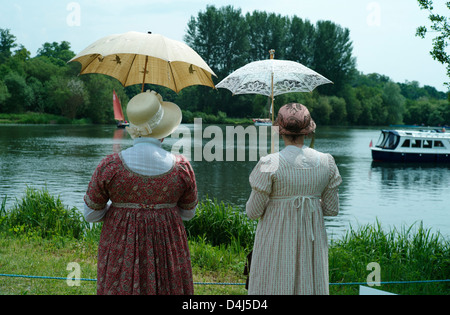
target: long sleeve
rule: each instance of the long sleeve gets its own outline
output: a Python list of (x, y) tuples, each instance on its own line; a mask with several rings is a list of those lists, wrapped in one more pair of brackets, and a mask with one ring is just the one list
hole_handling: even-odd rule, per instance
[(109, 178), (112, 176), (109, 172), (110, 163), (113, 163), (113, 159), (112, 156), (108, 156), (103, 159), (97, 167), (90, 180), (87, 191), (84, 197), (84, 202), (90, 209), (95, 210), (103, 210), (106, 206), (109, 199), (109, 194), (107, 186), (109, 182)]
[(322, 208), (324, 216), (337, 216), (339, 212), (339, 192), (338, 194), (339, 185), (343, 182), (334, 159), (331, 155), (328, 154), (328, 161), (330, 176), (329, 182), (327, 186), (323, 192), (321, 197), (322, 201)]
[(109, 209), (110, 204), (107, 204), (104, 209), (100, 210), (96, 210), (89, 208), (85, 203), (84, 208), (84, 217), (86, 221), (91, 223), (95, 223), (103, 221), (104, 217), (108, 211)]
[(104, 217), (109, 209), (109, 205), (107, 204), (109, 200), (109, 195), (107, 187), (108, 179), (108, 172), (107, 170), (109, 165), (112, 160), (110, 155), (102, 160), (98, 166), (93, 174), (86, 193), (84, 197), (84, 216), (86, 221), (92, 223), (98, 222), (102, 221)]
[(183, 156), (179, 156), (180, 160), (179, 164), (181, 168), (181, 175), (185, 183), (186, 187), (185, 191), (181, 198), (178, 200), (179, 213), (183, 221), (187, 221), (193, 218), (195, 215), (196, 208), (198, 204), (198, 195), (195, 174), (191, 165), (187, 159)]
[(252, 189), (252, 191), (248, 201), (246, 205), (246, 212), (247, 216), (251, 219), (257, 219), (263, 216), (269, 202), (270, 195), (272, 191), (272, 179), (274, 175), (275, 168), (273, 166), (273, 162), (269, 156), (260, 160), (253, 170), (249, 178), (250, 185)]

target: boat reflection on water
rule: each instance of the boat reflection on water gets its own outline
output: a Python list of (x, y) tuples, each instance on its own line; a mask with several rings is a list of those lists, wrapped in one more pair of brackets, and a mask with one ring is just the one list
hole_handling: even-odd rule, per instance
[(395, 204), (400, 204), (404, 207), (412, 211), (415, 209), (419, 210), (430, 211), (430, 204), (434, 207), (444, 209), (448, 207), (445, 202), (446, 198), (450, 193), (450, 187), (449, 183), (450, 177), (450, 164), (414, 163), (386, 163), (373, 161), (372, 163), (369, 175), (369, 179), (378, 186), (377, 190), (378, 198), (385, 206), (389, 207), (390, 203), (388, 200), (395, 201)]
[(432, 187), (448, 187), (450, 183), (450, 164), (418, 163), (389, 163), (376, 161), (372, 161), (371, 168), (371, 174), (379, 174), (381, 182), (387, 185), (401, 185), (405, 187), (410, 187), (419, 188), (418, 184), (422, 184), (423, 191), (428, 191)]
[[(449, 222), (446, 218), (448, 214), (448, 197), (450, 193), (450, 164), (420, 163), (406, 163), (402, 162), (396, 163), (377, 162), (373, 161), (369, 170), (368, 183), (369, 190), (365, 192), (366, 196), (361, 197), (367, 206), (373, 212), (365, 216), (372, 218), (376, 217), (382, 222), (387, 222), (397, 228), (406, 227), (423, 222), (425, 227), (432, 228), (434, 232), (442, 232), (448, 236)], [(364, 209), (365, 205), (361, 204), (360, 209)], [(363, 218), (364, 214), (360, 213), (359, 217)], [(370, 201), (370, 207), (367, 205)]]

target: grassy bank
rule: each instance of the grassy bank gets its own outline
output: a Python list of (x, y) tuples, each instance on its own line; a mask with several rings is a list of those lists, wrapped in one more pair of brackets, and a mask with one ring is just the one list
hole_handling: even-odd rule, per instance
[[(76, 119), (71, 119), (61, 116), (44, 113), (29, 112), (18, 114), (4, 113), (0, 113), (0, 124), (70, 124), (79, 125), (92, 124), (91, 120), (86, 118)], [(238, 125), (250, 125), (254, 123), (251, 118), (231, 118), (226, 116), (226, 114), (221, 112), (217, 115), (207, 114), (200, 112), (195, 112), (193, 113), (187, 110), (183, 110), (183, 123), (193, 124), (195, 118), (201, 118), (203, 124), (215, 124)]]
[(26, 112), (28, 113), (14, 114), (0, 113), (0, 124), (71, 124), (78, 125), (89, 124), (92, 122), (88, 119), (74, 119), (72, 120), (68, 118), (51, 114), (31, 112)]
[[(78, 209), (64, 206), (59, 198), (48, 194), (45, 189), (37, 190), (29, 188), (21, 199), (17, 199), (15, 204), (9, 209), (5, 209), (6, 199), (0, 204), (0, 274), (11, 274), (61, 277), (66, 278), (71, 271), (67, 269), (69, 262), (79, 263), (82, 278), (96, 279), (97, 245), (102, 224), (90, 225), (84, 222)], [(384, 231), (380, 224), (374, 224), (352, 229), (342, 238), (331, 242), (329, 251), (330, 275), (330, 283), (365, 282), (369, 273), (366, 266), (372, 262), (377, 262), (381, 269), (381, 282), (450, 279), (450, 245), (448, 240), (423, 228), (420, 224), (399, 230)], [(243, 271), (247, 254), (252, 247), (256, 223), (247, 219), (241, 210), (213, 200), (206, 200), (200, 203), (195, 219), (186, 223), (195, 282), (210, 282), (245, 283)], [(82, 281), (79, 286), (68, 286), (65, 280), (33, 279), (0, 277), (0, 294), (95, 294), (96, 282)], [(450, 294), (450, 283), (421, 283), (419, 284), (400, 284), (382, 285), (379, 289), (399, 294)], [(195, 285), (195, 294), (247, 294), (244, 286), (227, 286)], [(358, 294), (359, 285), (334, 285), (330, 287), (330, 294)]]

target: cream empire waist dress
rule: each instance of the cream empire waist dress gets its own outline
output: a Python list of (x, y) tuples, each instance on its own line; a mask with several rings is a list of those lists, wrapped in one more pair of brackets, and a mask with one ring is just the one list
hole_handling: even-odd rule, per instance
[(328, 255), (328, 245), (323, 216), (337, 216), (339, 209), (338, 188), (342, 181), (339, 171), (332, 156), (306, 147), (287, 146), (282, 152), (269, 155), (261, 159), (252, 172), (249, 179), (252, 191), (246, 206), (246, 213), (250, 219), (259, 219), (252, 256), (249, 284), (249, 294), (263, 295), (268, 294), (272, 295), (279, 294), (289, 295), (300, 294), (311, 294), (324, 295), (329, 294)]

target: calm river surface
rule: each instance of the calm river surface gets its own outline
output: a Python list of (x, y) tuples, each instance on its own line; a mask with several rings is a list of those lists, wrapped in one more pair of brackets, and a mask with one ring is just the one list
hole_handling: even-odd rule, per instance
[[(381, 164), (372, 162), (369, 146), (370, 140), (377, 141), (379, 134), (379, 128), (366, 128), (318, 127), (315, 145), (316, 150), (330, 153), (334, 156), (343, 179), (340, 191), (341, 210), (339, 216), (325, 219), (329, 237), (339, 236), (351, 225), (355, 227), (361, 224), (374, 223), (378, 220), (384, 228), (401, 227), (422, 221), (426, 228), (431, 228), (433, 232), (440, 231), (445, 237), (450, 238), (450, 165), (425, 165)], [(19, 125), (0, 125), (0, 198), (7, 196), (7, 208), (12, 206), (25, 192), (27, 185), (39, 189), (46, 187), (53, 195), (59, 195), (66, 205), (83, 209), (83, 197), (92, 174), (101, 159), (107, 155), (131, 147), (133, 142), (126, 131), (111, 126)], [(183, 130), (191, 132), (193, 148), (191, 152), (191, 163), (196, 174), (200, 198), (210, 197), (240, 207), (243, 211), (250, 192), (248, 177), (257, 162), (251, 159), (249, 152), (257, 147), (246, 143), (247, 154), (244, 162), (229, 161), (224, 151), (224, 161), (206, 161), (204, 157), (200, 161), (196, 161), (195, 150), (200, 153), (205, 145), (212, 146), (211, 139), (219, 139), (216, 133), (203, 139), (203, 146), (194, 143), (194, 125), (182, 125)], [(188, 141), (186, 136), (183, 141), (173, 138), (166, 138), (162, 147), (170, 151), (175, 143), (187, 145)], [(220, 126), (225, 140), (226, 134), (226, 126)], [(230, 149), (226, 144), (224, 139), (224, 147)]]

